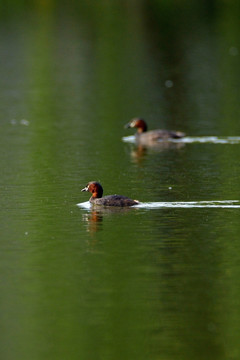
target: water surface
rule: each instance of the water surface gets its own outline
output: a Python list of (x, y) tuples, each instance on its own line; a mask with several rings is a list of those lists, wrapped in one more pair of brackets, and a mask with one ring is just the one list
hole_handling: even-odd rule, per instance
[[(2, 233), (0, 244), (0, 306), (1, 326), (0, 353), (2, 359), (172, 359), (239, 359), (239, 253), (239, 221), (240, 133), (238, 28), (239, 14), (234, 5), (217, 3), (216, 8), (193, 1), (190, 7), (180, 4), (175, 8), (157, 1), (108, 4), (97, 2), (95, 6), (71, 1), (68, 8), (40, 1), (30, 14), (19, 2), (17, 16), (7, 14), (1, 21), (0, 49), (1, 141), (1, 193), (0, 222)], [(141, 147), (121, 140), (134, 134), (123, 127), (131, 118), (138, 116), (145, 117), (151, 129), (162, 127), (183, 131), (188, 135), (185, 140), (148, 147)], [(105, 195), (117, 193), (139, 200), (144, 204), (130, 209), (97, 209), (77, 207), (79, 203), (88, 203), (89, 194), (79, 192), (91, 180), (101, 181)]]

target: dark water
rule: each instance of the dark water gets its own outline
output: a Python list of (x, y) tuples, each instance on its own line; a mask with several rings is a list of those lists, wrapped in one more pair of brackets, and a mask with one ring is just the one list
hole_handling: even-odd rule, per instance
[[(0, 355), (4, 359), (239, 359), (240, 285), (239, 207), (146, 207), (131, 209), (99, 210), (79, 208), (76, 204), (87, 201), (90, 195), (79, 191), (90, 180), (101, 181), (105, 194), (120, 193), (147, 203), (184, 202), (239, 200), (240, 144), (225, 137), (240, 136), (239, 77), (239, 11), (232, 5), (201, 6), (191, 7), (178, 5), (177, 9), (151, 1), (115, 5), (99, 4), (95, 10), (88, 5), (57, 10), (43, 2), (31, 14), (19, 12), (19, 16), (1, 18), (0, 65), (1, 180), (0, 301)], [(192, 138), (215, 136), (211, 141), (163, 144), (156, 147), (142, 148), (121, 139), (134, 133), (122, 127), (134, 116), (146, 117), (150, 128), (163, 127), (184, 131)]]

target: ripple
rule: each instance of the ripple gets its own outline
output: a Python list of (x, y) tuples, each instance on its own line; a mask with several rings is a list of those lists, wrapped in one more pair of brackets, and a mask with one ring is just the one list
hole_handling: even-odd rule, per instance
[(133, 207), (138, 208), (154, 209), (165, 208), (240, 208), (240, 201), (238, 200), (223, 200), (221, 201), (201, 201), (179, 202), (157, 202), (141, 203)]
[[(240, 136), (232, 136), (224, 137), (210, 136), (196, 137), (192, 137), (188, 136), (190, 137), (186, 137), (179, 139), (174, 139), (160, 140), (157, 142), (164, 142), (185, 143), (204, 143), (223, 144), (236, 144), (240, 143)], [(133, 136), (126, 136), (121, 139), (125, 142), (131, 143), (135, 143), (136, 141), (134, 134)]]
[[(179, 202), (144, 202), (134, 206), (132, 208), (156, 209), (165, 208), (240, 208), (240, 201), (238, 200), (219, 200), (217, 201), (201, 201)], [(88, 200), (87, 202), (79, 203), (77, 205), (78, 207), (90, 210), (92, 206), (90, 202)]]
[(83, 208), (88, 210), (91, 209), (91, 204), (88, 200), (87, 202), (84, 202), (76, 204), (78, 207)]

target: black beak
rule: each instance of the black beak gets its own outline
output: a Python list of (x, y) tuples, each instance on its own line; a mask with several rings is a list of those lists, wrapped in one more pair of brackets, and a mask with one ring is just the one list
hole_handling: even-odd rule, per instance
[(88, 187), (86, 186), (85, 188), (81, 189), (81, 192), (87, 192), (88, 191)]
[(132, 126), (131, 127), (131, 122), (127, 123), (124, 127), (125, 128), (131, 128)]

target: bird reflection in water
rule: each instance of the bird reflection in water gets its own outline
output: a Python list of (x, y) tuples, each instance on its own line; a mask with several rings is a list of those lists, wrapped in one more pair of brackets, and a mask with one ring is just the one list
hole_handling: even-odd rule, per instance
[(86, 222), (86, 228), (87, 232), (92, 233), (92, 234), (102, 230), (103, 222), (104, 217), (113, 215), (117, 214), (121, 215), (125, 214), (130, 211), (136, 210), (138, 210), (133, 207), (116, 207), (112, 206), (106, 207), (102, 207), (92, 206), (91, 211), (83, 215), (82, 219)]
[(94, 233), (100, 230), (101, 230), (103, 218), (103, 216), (100, 211), (96, 210), (92, 210), (92, 211), (87, 213), (82, 216), (83, 222), (84, 220), (87, 226), (86, 227), (87, 232)]
[(184, 142), (161, 141), (150, 144), (140, 144), (136, 143), (136, 144), (132, 146), (130, 154), (133, 162), (139, 164), (141, 164), (148, 154), (166, 151), (180, 150), (181, 149), (185, 146)]

